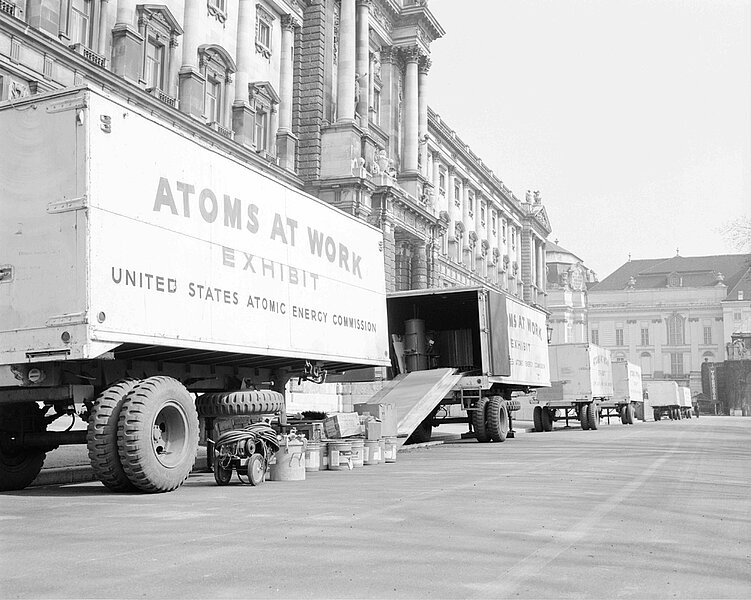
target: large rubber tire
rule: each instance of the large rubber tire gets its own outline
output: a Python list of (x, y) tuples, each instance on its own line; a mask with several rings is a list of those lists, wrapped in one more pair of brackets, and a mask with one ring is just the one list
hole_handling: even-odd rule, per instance
[(553, 431), (553, 413), (551, 409), (547, 407), (543, 407), (541, 415), (541, 423), (543, 431), (548, 432)]
[(33, 432), (45, 431), (42, 418), (44, 411), (38, 407), (36, 403), (25, 403), (23, 404), (11, 404), (0, 407), (0, 491), (22, 490), (32, 483), (42, 469), (46, 454), (44, 450), (36, 448), (19, 448), (14, 446), (10, 440), (13, 435), (24, 431), (23, 425), (31, 420)]
[(621, 421), (622, 424), (627, 425), (628, 423), (628, 417), (627, 413), (628, 407), (629, 406), (625, 405), (621, 407), (619, 412)]
[(490, 442), (491, 438), (487, 426), (487, 415), (488, 397), (481, 397), (477, 403), (476, 410), (472, 411), (472, 423), (475, 434), (478, 441), (483, 443)]
[(136, 491), (136, 487), (128, 478), (122, 467), (118, 451), (117, 431), (121, 408), (127, 394), (137, 386), (140, 381), (133, 379), (126, 379), (113, 384), (99, 395), (92, 406), (87, 429), (87, 444), (89, 460), (96, 476), (106, 487), (116, 492)]
[(542, 421), (542, 407), (536, 405), (533, 410), (533, 414), (534, 432), (543, 432)]
[(506, 440), (509, 428), (509, 415), (504, 400), (501, 396), (494, 396), (490, 398), (487, 407), (487, 419), (486, 423), (488, 432), (492, 441), (502, 442)]
[(198, 397), (195, 402), (198, 413), (201, 417), (241, 416), (253, 414), (278, 412), (284, 408), (284, 397), (281, 393), (270, 390), (244, 390), (242, 391), (204, 394)]
[(636, 419), (635, 412), (635, 408), (633, 404), (629, 404), (626, 408), (627, 420), (627, 424), (632, 425), (634, 424)]
[(661, 419), (661, 414), (658, 410), (654, 409), (653, 412), (654, 420), (656, 421), (660, 421)]
[(579, 416), (582, 430), (590, 430), (588, 405), (580, 405)]
[(587, 418), (590, 430), (598, 430), (600, 423), (600, 416), (599, 407), (595, 403), (591, 403), (586, 406), (587, 412)]
[(144, 380), (127, 395), (121, 409), (118, 428), (118, 450), (122, 466), (130, 481), (141, 491), (154, 493), (171, 491), (179, 487), (189, 476), (196, 459), (199, 432), (198, 417), (193, 399), (185, 387), (175, 379), (163, 376), (156, 376)]

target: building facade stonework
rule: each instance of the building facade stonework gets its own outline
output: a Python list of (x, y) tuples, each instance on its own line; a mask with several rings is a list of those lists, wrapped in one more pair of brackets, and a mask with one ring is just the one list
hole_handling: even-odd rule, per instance
[(742, 323), (743, 301), (737, 311), (739, 289), (743, 298), (743, 288), (738, 284), (747, 279), (751, 264), (751, 255), (719, 255), (713, 256), (637, 260), (629, 261), (589, 290), (588, 322), (589, 340), (610, 349), (614, 360), (627, 360), (641, 366), (643, 379), (672, 379), (691, 389), (692, 395), (702, 393), (701, 366), (703, 362), (722, 362), (726, 357), (726, 343), (731, 341), (727, 333)]
[(429, 106), (431, 45), (445, 33), (423, 0), (174, 0), (151, 5), (133, 0), (0, 0), (0, 101), (82, 84), (97, 87), (144, 107), (209, 147), (218, 147), (245, 162), (370, 223), (382, 230), (387, 291), (482, 284), (501, 289), (537, 305), (546, 305), (546, 240), (551, 228), (539, 193), (517, 197)]

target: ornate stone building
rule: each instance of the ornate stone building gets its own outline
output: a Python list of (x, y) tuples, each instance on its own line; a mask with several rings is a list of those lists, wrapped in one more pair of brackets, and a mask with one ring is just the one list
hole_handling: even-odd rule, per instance
[(431, 44), (445, 33), (423, 0), (172, 0), (157, 4), (126, 0), (0, 0), (0, 101), (84, 83), (126, 98), (193, 136), (200, 143), (219, 148), (382, 229), (387, 291), (484, 283), (544, 306), (546, 291), (545, 241), (551, 230), (539, 193), (517, 198), (428, 105)]
[(588, 342), (588, 289), (598, 282), (595, 273), (584, 265), (581, 258), (559, 245), (557, 241), (547, 243), (547, 278), (548, 300), (547, 308), (550, 312), (549, 323), (551, 327), (551, 343), (555, 344)]
[(691, 388), (693, 396), (701, 392), (701, 366), (704, 361), (721, 362), (726, 356), (726, 342), (731, 342), (729, 334), (744, 321), (744, 287), (751, 262), (751, 255), (724, 255), (697, 257), (676, 257), (664, 259), (631, 260), (589, 290), (589, 340), (610, 349), (614, 360), (627, 360), (641, 366), (643, 378), (672, 379)]

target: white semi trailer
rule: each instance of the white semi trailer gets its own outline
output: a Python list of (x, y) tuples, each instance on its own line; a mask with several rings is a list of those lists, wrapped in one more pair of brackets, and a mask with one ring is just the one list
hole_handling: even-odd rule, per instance
[(533, 418), (535, 431), (551, 431), (556, 420), (565, 420), (567, 426), (570, 419), (578, 419), (583, 430), (596, 430), (600, 424), (602, 405), (613, 405), (614, 392), (610, 353), (607, 349), (588, 343), (555, 344), (549, 347), (551, 387), (537, 389)]
[(646, 382), (646, 390), (649, 402), (652, 407), (655, 421), (664, 418), (668, 418), (672, 420), (678, 420), (686, 418), (691, 418), (693, 415), (690, 392), (689, 388), (679, 386), (675, 381), (663, 380), (665, 381), (650, 381)]
[[(195, 129), (167, 123), (136, 105), (84, 87), (15, 100), (0, 106), (2, 217), (0, 224), (0, 490), (21, 489), (30, 483), (41, 469), (46, 452), (62, 444), (86, 443), (96, 476), (112, 490), (170, 491), (181, 485), (193, 467), (197, 452), (199, 413), (207, 418), (250, 412), (279, 412), (284, 420), (283, 384), (291, 377), (321, 378), (323, 371), (389, 364), (382, 236), (378, 230), (197, 139)], [(87, 431), (48, 432), (48, 425), (62, 415), (74, 415), (84, 405)]]
[(387, 300), (389, 327), (393, 342), (393, 364), (398, 375), (373, 401), (393, 402), (397, 409), (399, 436), (409, 436), (414, 443), (430, 440), (433, 427), (446, 423), (468, 423), (469, 434), (482, 442), (501, 441), (513, 436), (513, 414), (521, 405), (515, 395), (550, 385), (545, 312), (505, 293), (482, 287), (458, 287), (389, 293)]
[(633, 424), (635, 420), (638, 406), (643, 404), (643, 394), (641, 369), (638, 365), (625, 361), (612, 362), (613, 380), (613, 395), (612, 400), (602, 402), (603, 416), (609, 417), (614, 416), (620, 418), (623, 424)]

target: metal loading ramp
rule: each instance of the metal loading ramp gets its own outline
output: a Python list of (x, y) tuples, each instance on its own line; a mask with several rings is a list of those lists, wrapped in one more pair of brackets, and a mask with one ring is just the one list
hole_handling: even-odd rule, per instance
[(391, 403), (396, 407), (398, 444), (401, 446), (420, 424), (452, 390), (462, 377), (454, 368), (442, 368), (438, 369), (414, 371), (405, 375), (400, 375), (392, 381), (369, 400), (367, 404)]

